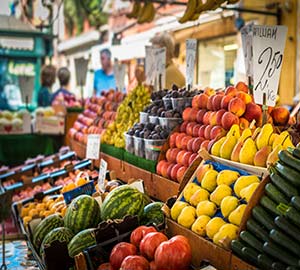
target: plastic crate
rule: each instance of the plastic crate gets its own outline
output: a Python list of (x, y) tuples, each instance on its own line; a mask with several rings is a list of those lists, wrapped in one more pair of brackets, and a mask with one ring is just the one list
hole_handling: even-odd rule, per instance
[(79, 196), (84, 194), (89, 195), (91, 196), (96, 190), (95, 191), (94, 181), (91, 181), (87, 183), (70, 191), (63, 193), (64, 199), (66, 203), (67, 204), (68, 204), (75, 198)]

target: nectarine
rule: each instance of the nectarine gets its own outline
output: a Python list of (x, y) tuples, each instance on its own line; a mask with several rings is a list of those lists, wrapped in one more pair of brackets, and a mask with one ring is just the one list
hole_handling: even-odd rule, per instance
[(210, 133), (213, 127), (212, 125), (208, 125), (205, 129), (204, 134), (204, 138), (208, 140), (212, 139), (210, 137)]
[(204, 125), (208, 125), (210, 121), (210, 116), (212, 112), (211, 111), (207, 111), (204, 115), (203, 118), (203, 123)]
[(190, 115), (192, 108), (190, 107), (186, 107), (188, 108), (185, 108), (182, 114), (182, 117), (184, 121), (189, 121), (190, 117)]
[(289, 112), (286, 108), (282, 107), (276, 107), (272, 110), (271, 115), (273, 119), (274, 124), (280, 126), (285, 126), (288, 122), (290, 117), (290, 113)]
[(181, 148), (185, 150), (187, 149), (187, 146), (190, 139), (191, 141), (192, 137), (192, 136), (187, 135), (183, 137), (181, 141)]
[(176, 137), (176, 147), (181, 149), (182, 147), (182, 140), (185, 135), (186, 137), (186, 134), (184, 133), (179, 133)]
[(201, 126), (200, 124), (196, 124), (193, 128), (192, 135), (194, 137), (198, 137), (198, 133)]
[(228, 109), (228, 105), (232, 98), (233, 97), (229, 95), (225, 95), (222, 99), (221, 104), (221, 108), (226, 110)]
[(192, 136), (193, 134), (193, 129), (197, 124), (197, 122), (189, 122), (186, 128), (186, 132), (188, 136), (189, 135)]
[(183, 180), (185, 172), (186, 172), (187, 168), (188, 167), (183, 166), (182, 167), (178, 169), (177, 173), (177, 177), (176, 177), (178, 182), (181, 183), (182, 179)]
[(244, 82), (240, 81), (241, 82), (238, 82), (235, 86), (237, 90), (242, 91), (246, 93), (248, 93), (249, 90), (248, 87)]
[(240, 98), (236, 97), (229, 102), (228, 108), (228, 112), (229, 111), (239, 117), (243, 115), (245, 112), (246, 108), (246, 104)]
[(237, 116), (230, 112), (227, 112), (223, 114), (222, 119), (222, 126), (225, 130), (229, 130), (230, 129), (232, 125), (237, 124), (239, 124), (239, 118)]
[(223, 96), (224, 95), (218, 94), (214, 96), (212, 102), (214, 112), (215, 111), (217, 111), (221, 109), (221, 104), (223, 97)]
[(201, 93), (203, 94), (200, 94), (198, 99), (197, 102), (198, 100), (198, 105), (197, 107), (201, 109), (206, 109), (207, 107), (208, 97), (209, 99), (208, 95)]
[(198, 153), (199, 150), (203, 141), (206, 140), (202, 137), (197, 137), (199, 138), (195, 138), (193, 142), (192, 148), (192, 152), (197, 153)]
[(237, 89), (233, 86), (228, 86), (225, 91), (225, 95), (233, 97), (236, 95), (237, 91)]
[(180, 126), (180, 132), (186, 132), (186, 128), (189, 122), (188, 121), (184, 121)]
[(189, 162), (189, 167), (191, 165), (193, 161), (197, 158), (198, 154), (197, 153), (193, 153), (190, 157)]
[(256, 120), (257, 123), (262, 116), (262, 111), (261, 107), (253, 102), (251, 102), (246, 105), (246, 110), (243, 116), (246, 119), (251, 123), (253, 119)]
[(205, 114), (207, 111), (204, 109), (200, 109), (202, 110), (199, 110), (197, 114), (197, 118), (196, 121), (200, 124), (204, 123), (203, 122), (203, 118)]
[(175, 164), (172, 168), (171, 173), (171, 179), (175, 181), (177, 180), (177, 174), (178, 170), (183, 166), (179, 164)]

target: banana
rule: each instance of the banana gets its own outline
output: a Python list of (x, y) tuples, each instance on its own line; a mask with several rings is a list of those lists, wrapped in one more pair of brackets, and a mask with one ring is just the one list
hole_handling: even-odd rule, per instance
[(152, 9), (147, 21), (148, 22), (152, 22), (154, 20), (156, 13), (156, 11), (154, 6), (152, 3)]
[(197, 4), (197, 0), (188, 0), (187, 7), (182, 17), (178, 20), (180, 24), (181, 23), (184, 23), (193, 18), (194, 15), (196, 11)]
[(227, 1), (225, 0), (215, 0), (215, 4), (214, 5), (211, 9), (212, 10), (214, 10), (218, 8), (225, 2)]
[(129, 14), (126, 15), (128, 19), (129, 18), (137, 18), (139, 14), (141, 7), (141, 6), (140, 2), (134, 2), (132, 10)]
[(204, 4), (203, 2), (202, 11), (206, 11), (210, 10), (214, 7), (216, 3), (215, 4), (215, 0), (206, 0), (206, 1)]
[(155, 10), (154, 6), (152, 2), (146, 2), (142, 8), (139, 13), (137, 22), (140, 24), (147, 22), (152, 18), (153, 18), (153, 12), (155, 16)]
[(241, 0), (228, 0), (227, 3), (230, 4), (234, 4), (239, 2)]

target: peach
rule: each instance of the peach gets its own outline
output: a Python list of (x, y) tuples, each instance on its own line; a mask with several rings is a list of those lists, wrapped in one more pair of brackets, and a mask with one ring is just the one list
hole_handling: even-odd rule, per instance
[(222, 118), (223, 114), (227, 111), (223, 109), (222, 109), (217, 112), (216, 113), (216, 125), (219, 125), (220, 127)]
[(176, 177), (178, 182), (181, 183), (184, 177), (185, 173), (187, 169), (187, 167), (183, 166), (182, 167), (178, 169), (177, 174), (177, 176)]
[(167, 178), (171, 178), (171, 173), (172, 169), (176, 164), (177, 163), (172, 163), (168, 166), (167, 171)]
[(237, 124), (239, 124), (239, 118), (237, 116), (230, 112), (227, 112), (223, 114), (221, 124), (222, 122), (222, 126), (225, 130), (229, 130), (230, 129), (232, 125)]
[(245, 112), (246, 108), (246, 104), (240, 98), (236, 97), (229, 102), (228, 109), (228, 111), (232, 112), (234, 114), (239, 117), (243, 115)]
[(204, 134), (204, 138), (208, 140), (210, 140), (210, 133), (213, 127), (212, 125), (208, 125), (205, 129)]
[(202, 110), (199, 110), (197, 114), (197, 118), (196, 121), (200, 124), (204, 123), (203, 122), (203, 118), (205, 114), (207, 111), (204, 109), (200, 109)]
[(238, 91), (237, 95), (235, 96), (241, 99), (241, 101), (242, 99), (244, 103), (247, 104), (253, 101), (253, 99), (251, 95), (246, 93), (242, 91)]
[(233, 97), (229, 95), (225, 95), (222, 99), (221, 104), (221, 108), (226, 110), (228, 109), (228, 105), (232, 98)]
[(184, 121), (189, 121), (190, 115), (192, 108), (191, 107), (187, 107), (187, 109), (186, 107), (182, 114), (182, 117)]
[(273, 119), (274, 124), (280, 126), (285, 126), (288, 122), (290, 117), (290, 113), (289, 112), (286, 108), (282, 107), (276, 107), (272, 110), (271, 115)]
[(225, 136), (226, 135), (226, 131), (220, 126), (215, 126), (211, 129), (210, 134), (210, 139), (212, 140), (216, 138), (220, 138)]
[(186, 152), (183, 157), (183, 159), (182, 163), (183, 161), (182, 165), (188, 167), (189, 165), (189, 160), (191, 156), (193, 153), (194, 152)]
[(204, 140), (201, 144), (200, 149), (204, 149), (208, 151), (208, 146), (210, 141), (208, 140)]
[(242, 117), (239, 121), (240, 121), (239, 126), (240, 124), (240, 129), (243, 130), (249, 127), (250, 125), (249, 121), (246, 119)]
[(207, 106), (207, 110), (212, 111), (213, 109), (213, 104), (214, 94), (212, 97), (211, 95), (208, 99)]
[(206, 87), (204, 90), (204, 94), (209, 95), (207, 96), (211, 96), (215, 94), (216, 93), (214, 89), (209, 87)]
[(193, 132), (194, 125), (195, 126), (198, 124), (195, 122), (190, 122), (187, 124), (186, 131), (187, 135), (188, 135), (192, 136)]
[(225, 95), (228, 95), (234, 97), (236, 94), (238, 90), (233, 86), (228, 86), (225, 91)]
[(183, 137), (181, 141), (182, 147), (181, 148), (186, 150), (187, 148), (188, 143), (191, 138), (192, 140), (192, 136), (187, 135)]
[(212, 102), (214, 112), (215, 111), (217, 111), (221, 109), (221, 102), (223, 98), (224, 95), (218, 94), (214, 96)]
[(201, 109), (206, 109), (207, 107), (208, 97), (209, 99), (208, 95), (202, 93), (202, 94), (199, 95), (198, 102), (198, 106), (196, 107), (199, 107)]
[(183, 158), (185, 153), (187, 153), (187, 151), (186, 150), (182, 150), (177, 154), (176, 161), (177, 163), (183, 165), (184, 158), (183, 160)]
[(176, 147), (176, 138), (178, 134), (180, 134), (179, 132), (175, 132), (171, 134), (169, 140), (169, 144), (170, 148), (172, 148)]
[(200, 109), (199, 105), (199, 101), (200, 95), (197, 95), (193, 97), (192, 102), (192, 108), (195, 108)]
[(176, 147), (181, 149), (182, 147), (182, 140), (185, 135), (186, 137), (186, 134), (184, 133), (179, 133), (176, 137)]
[(244, 115), (242, 116), (251, 123), (253, 119), (257, 121), (257, 123), (262, 116), (262, 111), (261, 107), (253, 102), (251, 102), (246, 105), (246, 110)]
[(212, 113), (211, 111), (209, 122), (209, 124), (213, 126), (217, 124), (217, 122), (216, 118), (217, 112), (213, 111)]
[(205, 128), (209, 125), (202, 125), (199, 130), (198, 135), (200, 137), (204, 138), (204, 134)]
[(203, 120), (203, 124), (208, 125), (210, 121), (208, 120), (210, 120), (210, 116), (212, 112), (211, 111), (207, 111), (204, 115), (203, 118), (202, 122)]
[(190, 157), (189, 162), (189, 167), (197, 157), (199, 155), (197, 153), (193, 153)]
[(194, 122), (197, 120), (197, 114), (199, 110), (195, 108), (192, 108), (190, 112), (189, 119), (189, 121)]
[(223, 89), (221, 90), (216, 91), (216, 94), (219, 95), (224, 96), (225, 94), (225, 90)]
[(196, 139), (198, 138), (194, 138), (190, 139), (190, 140), (187, 145), (187, 150), (189, 151), (193, 151), (193, 144), (195, 139)]
[(188, 121), (184, 121), (180, 126), (180, 132), (186, 132), (186, 128), (189, 122)]
[(166, 157), (167, 161), (171, 161), (171, 156), (172, 150), (175, 148), (169, 148), (166, 153)]
[(166, 156), (167, 160), (171, 162), (176, 162), (176, 158), (178, 154), (181, 150), (182, 149), (176, 148), (170, 148), (172, 149), (168, 149), (167, 153), (168, 155), (168, 151), (171, 150), (169, 154), (169, 156)]
[(203, 141), (204, 141), (204, 138), (202, 137), (197, 137), (199, 138), (195, 138), (193, 141), (192, 150), (192, 152), (197, 153), (198, 153), (199, 150)]
[(173, 164), (170, 162), (166, 162), (162, 164), (161, 169), (161, 175), (166, 178), (168, 177), (168, 169), (169, 165)]
[(244, 82), (240, 81), (241, 82), (238, 82), (235, 86), (237, 90), (242, 91), (246, 93), (250, 92), (249, 91), (248, 87)]
[(193, 128), (192, 135), (194, 137), (198, 137), (198, 133), (201, 126), (200, 124), (196, 124)]
[(175, 164), (172, 168), (171, 172), (171, 176), (170, 178), (175, 181), (176, 181), (177, 177), (177, 174), (178, 170), (183, 166), (179, 164)]

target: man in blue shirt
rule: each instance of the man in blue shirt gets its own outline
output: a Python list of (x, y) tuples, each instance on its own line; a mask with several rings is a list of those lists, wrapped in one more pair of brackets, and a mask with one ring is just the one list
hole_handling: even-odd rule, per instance
[(102, 69), (97, 70), (94, 75), (94, 92), (96, 96), (100, 96), (102, 92), (106, 90), (115, 89), (116, 87), (116, 83), (115, 78), (113, 73), (113, 69), (111, 59), (111, 53), (109, 49), (103, 49), (100, 53), (100, 57), (102, 68)]

